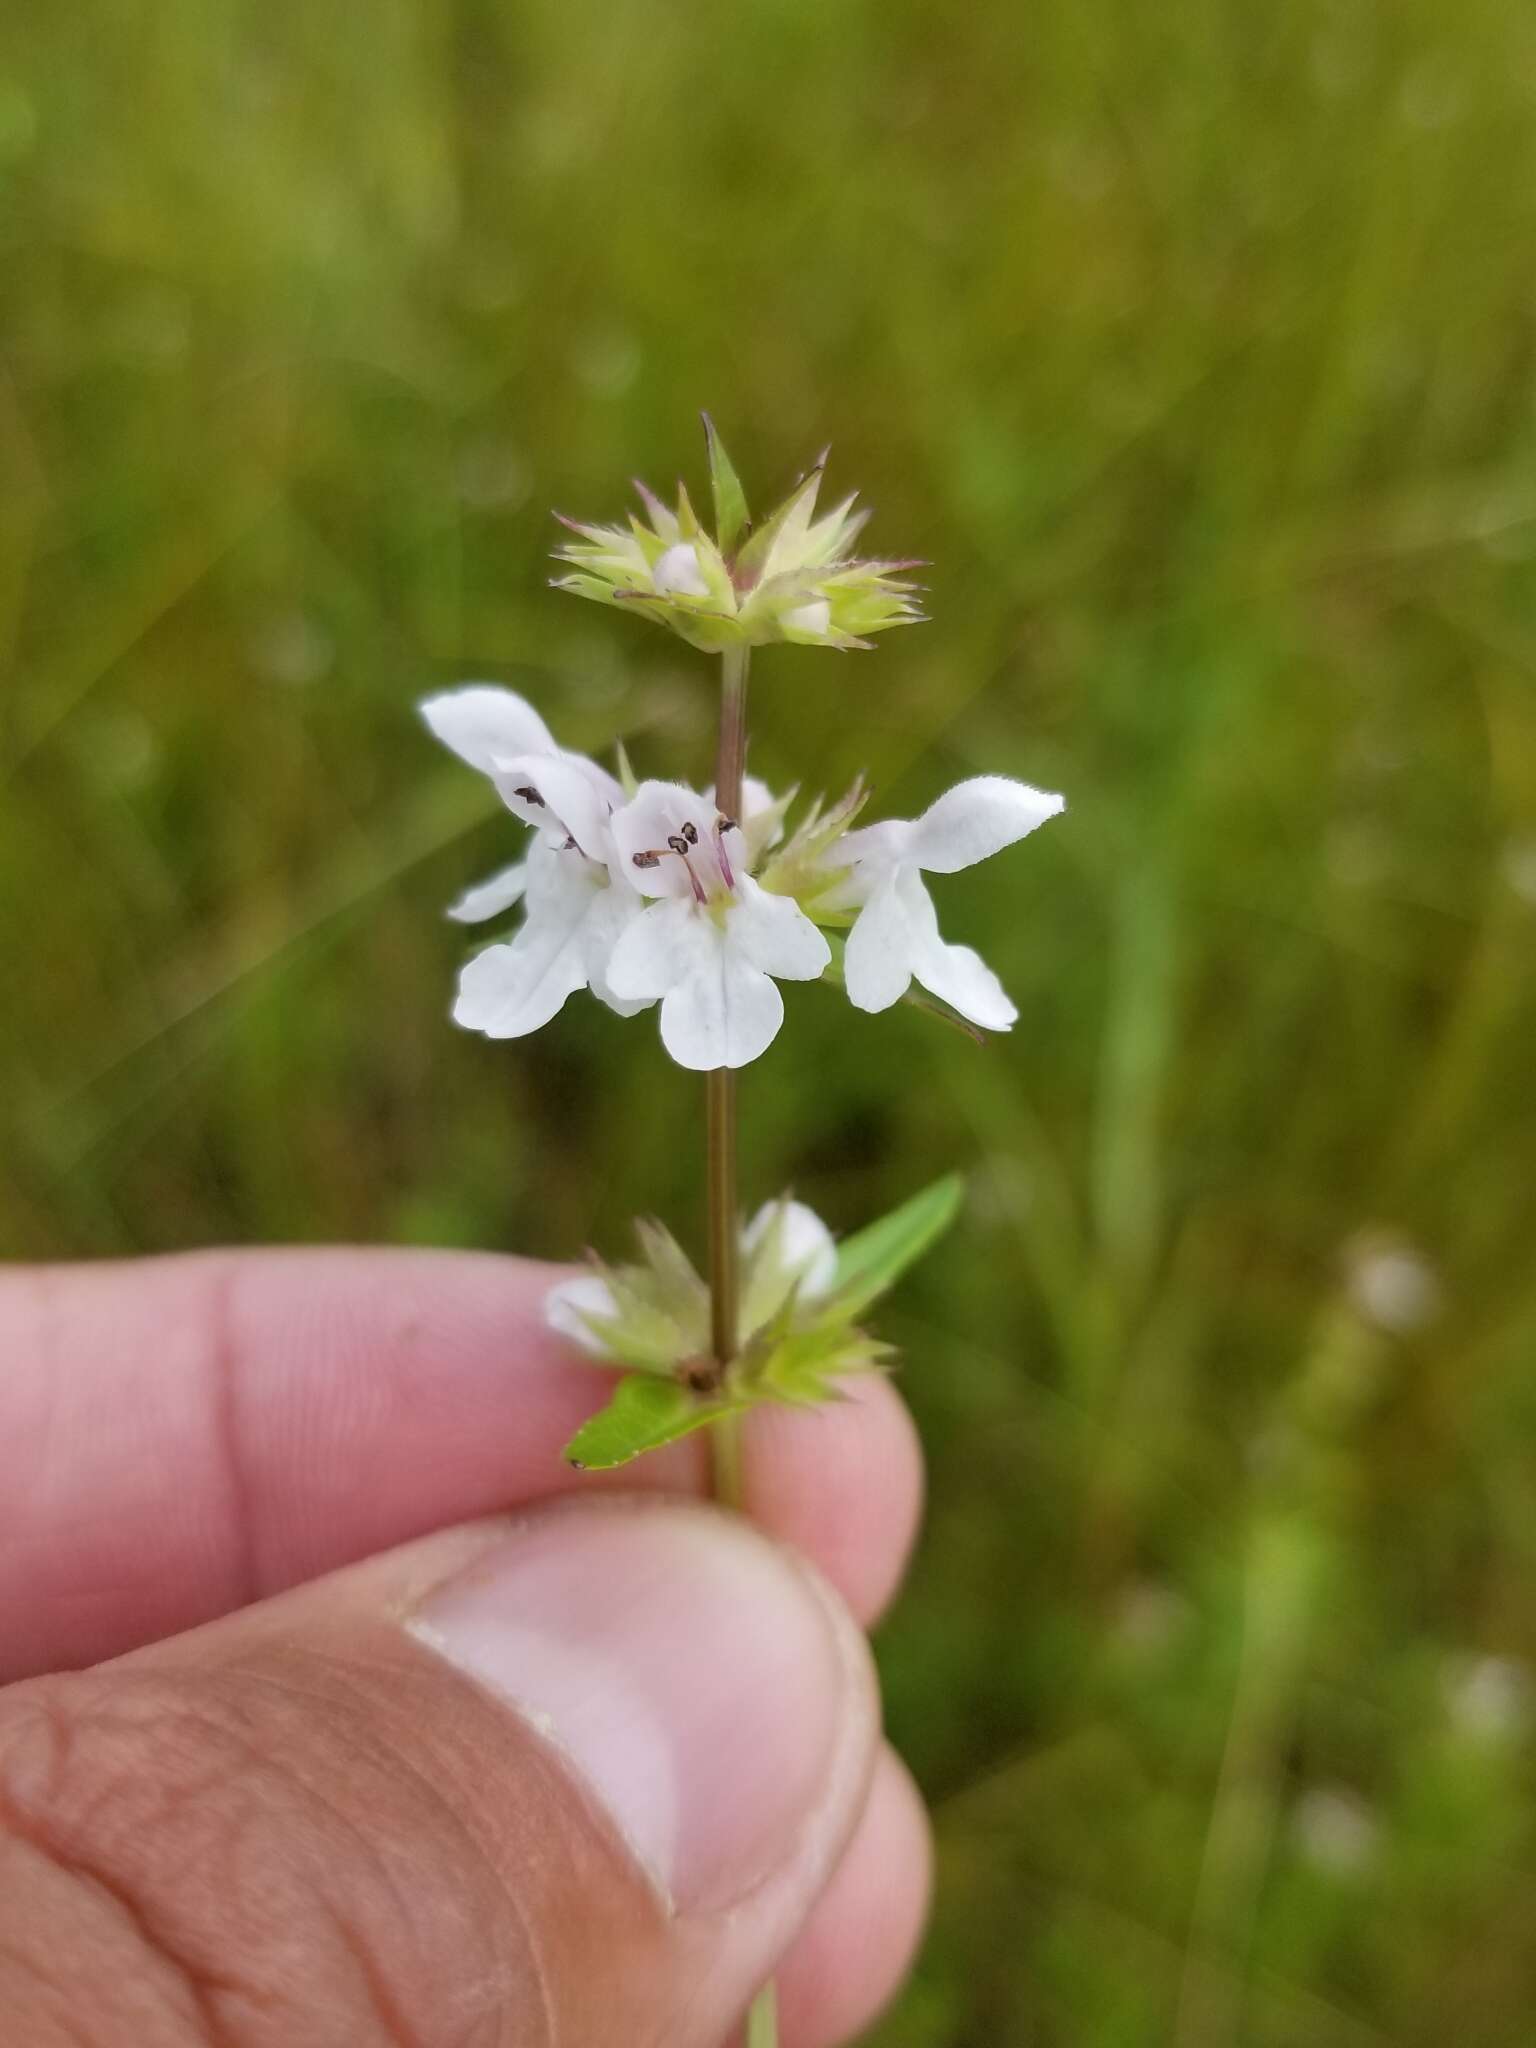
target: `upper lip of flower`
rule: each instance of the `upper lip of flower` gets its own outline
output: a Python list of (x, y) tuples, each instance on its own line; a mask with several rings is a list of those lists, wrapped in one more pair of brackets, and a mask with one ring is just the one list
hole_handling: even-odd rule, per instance
[(734, 894), (738, 877), (748, 873), (747, 847), (739, 823), (722, 815), (713, 804), (683, 785), (652, 781), (642, 784), (632, 799), (614, 814), (610, 828), (617, 870), (645, 896), (690, 897), (699, 905), (717, 905)]

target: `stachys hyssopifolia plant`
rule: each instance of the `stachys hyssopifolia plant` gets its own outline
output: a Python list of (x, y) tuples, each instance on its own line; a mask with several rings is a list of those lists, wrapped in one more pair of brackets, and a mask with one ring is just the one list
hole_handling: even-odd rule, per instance
[[(839, 1244), (811, 1209), (783, 1194), (742, 1222), (737, 1193), (735, 1072), (768, 1052), (785, 1014), (777, 982), (829, 980), (861, 1011), (881, 1012), (905, 997), (980, 1033), (1010, 1029), (1018, 1012), (976, 951), (943, 941), (924, 875), (952, 873), (1006, 849), (1063, 809), (1063, 798), (997, 774), (961, 781), (915, 819), (867, 822), (863, 783), (792, 818), (795, 792), (779, 796), (746, 774), (748, 665), (754, 648), (781, 643), (867, 650), (871, 635), (922, 619), (908, 561), (852, 553), (867, 516), (849, 499), (817, 516), (824, 456), (771, 515), (754, 525), (734, 467), (706, 416), (715, 531), (703, 527), (681, 485), (674, 509), (637, 485), (645, 516), (615, 526), (571, 523), (553, 587), (634, 613), (720, 660), (718, 742), (712, 783), (700, 790), (678, 779), (636, 779), (622, 752), (613, 772), (560, 746), (536, 710), (509, 690), (477, 683), (428, 698), (421, 711), (435, 736), (489, 780), (530, 835), (522, 858), (465, 893), (448, 914), (476, 924), (522, 907), (517, 931), (471, 957), (459, 980), (454, 1020), (492, 1038), (518, 1038), (547, 1023), (582, 989), (625, 1018), (658, 1006), (661, 1044), (676, 1063), (706, 1076), (708, 1214), (707, 1278), (660, 1223), (640, 1222), (635, 1263), (601, 1264), (550, 1292), (547, 1321), (585, 1353), (621, 1372), (609, 1405), (576, 1433), (566, 1455), (581, 1467), (613, 1467), (699, 1428), (711, 1428), (719, 1497), (741, 1505), (741, 1418), (758, 1402), (812, 1403), (834, 1398), (840, 1378), (882, 1366), (890, 1351), (864, 1327), (865, 1311), (953, 1219), (961, 1183), (947, 1178)], [(751, 2039), (773, 2039), (767, 2005), (756, 2010)]]

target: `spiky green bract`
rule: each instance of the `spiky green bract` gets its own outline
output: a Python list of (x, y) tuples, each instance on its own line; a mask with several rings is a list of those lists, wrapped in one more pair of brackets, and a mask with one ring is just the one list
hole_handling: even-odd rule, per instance
[(757, 877), (767, 891), (792, 897), (806, 914), (823, 926), (850, 926), (856, 912), (839, 904), (850, 873), (850, 863), (836, 860), (836, 849), (864, 807), (869, 793), (859, 780), (839, 800), (827, 806), (818, 796), (787, 842), (775, 851)]
[(583, 1425), (566, 1447), (566, 1459), (580, 1468), (607, 1469), (762, 1402), (807, 1406), (839, 1398), (839, 1382), (856, 1373), (881, 1369), (894, 1357), (890, 1347), (861, 1326), (860, 1317), (948, 1227), (958, 1211), (964, 1184), (950, 1175), (848, 1240), (829, 1258), (830, 1239), (811, 1213), (787, 1197), (763, 1210), (744, 1237), (742, 1276), (743, 1343), (723, 1373), (708, 1353), (708, 1299), (705, 1285), (669, 1234), (656, 1223), (640, 1226), (640, 1263), (616, 1268), (597, 1262), (588, 1281), (554, 1291), (564, 1304), (556, 1326), (573, 1331), (571, 1299), (575, 1291), (606, 1296), (606, 1307), (580, 1310), (583, 1349), (626, 1370), (607, 1406)]
[(854, 509), (854, 495), (817, 519), (815, 513), (826, 453), (755, 530), (736, 469), (706, 414), (715, 534), (703, 529), (682, 484), (672, 509), (641, 483), (635, 486), (646, 515), (615, 526), (561, 520), (575, 537), (555, 551), (568, 572), (552, 579), (554, 587), (602, 603), (629, 607), (709, 653), (776, 642), (849, 648), (868, 647), (870, 634), (922, 619), (915, 588), (901, 573), (920, 565), (914, 560), (857, 558), (851, 550), (869, 515)]

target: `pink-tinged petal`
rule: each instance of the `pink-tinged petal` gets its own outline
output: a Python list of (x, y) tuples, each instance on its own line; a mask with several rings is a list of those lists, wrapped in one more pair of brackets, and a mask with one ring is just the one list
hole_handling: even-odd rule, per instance
[[(764, 855), (783, 838), (785, 813), (794, 799), (795, 791), (783, 798), (776, 797), (765, 782), (747, 775), (743, 782), (741, 811), (738, 821), (746, 853), (745, 865), (749, 870), (758, 866)], [(704, 791), (706, 803), (718, 808), (715, 790), (712, 784)], [(736, 841), (730, 840), (728, 850), (734, 848)]]
[(514, 692), (489, 684), (473, 684), (423, 700), (418, 709), (434, 736), (475, 769), (490, 775), (496, 756), (554, 753), (556, 745), (546, 725), (532, 706)]
[[(694, 900), (719, 894), (746, 869), (746, 847), (738, 825), (722, 835), (718, 830), (720, 818), (713, 802), (681, 784), (648, 781), (641, 784), (631, 801), (615, 812), (610, 824), (618, 868), (646, 895)], [(684, 852), (672, 844), (681, 841)]]
[(771, 1043), (783, 1022), (783, 1003), (775, 983), (716, 936), (710, 959), (665, 997), (661, 1011), (661, 1034), (664, 1047), (681, 1066), (697, 1071), (744, 1066), (759, 1057)]
[(932, 872), (951, 873), (975, 864), (1019, 840), (1065, 808), (1064, 797), (1000, 776), (982, 776), (960, 783), (940, 797), (917, 822), (907, 855), (919, 867)]
[(527, 886), (528, 864), (526, 860), (507, 867), (468, 888), (449, 908), (446, 915), (454, 921), (468, 924), (482, 922), (509, 909), (521, 899)]
[(850, 931), (844, 954), (844, 978), (849, 997), (854, 1006), (871, 1013), (885, 1010), (898, 1001), (910, 985), (912, 938), (895, 878), (889, 876), (869, 897)]
[(761, 971), (782, 979), (817, 980), (831, 962), (830, 948), (823, 934), (791, 898), (770, 893), (746, 876), (739, 881), (736, 902), (727, 914), (730, 944)]

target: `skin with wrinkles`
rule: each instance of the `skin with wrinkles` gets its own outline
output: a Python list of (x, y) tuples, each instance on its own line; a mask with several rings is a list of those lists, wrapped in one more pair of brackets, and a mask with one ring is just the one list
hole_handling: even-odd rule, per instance
[[(467, 1683), (445, 1689), (441, 1670), (397, 1632), (360, 1625), (319, 1658), (274, 1646), (229, 1669), (175, 1675), (102, 1673), (74, 1686), (67, 1709), (50, 1703), (47, 1684), (25, 1688), (0, 1711), (0, 1895), (6, 1905), (0, 2007), (29, 2048), (81, 2040), (81, 1976), (102, 1988), (103, 2039), (139, 2047), (351, 2048), (497, 2038), (503, 2015), (518, 2015), (518, 2042), (599, 2041), (605, 2014), (589, 2004), (603, 1983), (633, 1983), (641, 2003), (668, 1935), (664, 1908), (614, 1836), (577, 1796), (531, 1730), (507, 1729), (504, 1716)], [(60, 1982), (57, 1957), (100, 1948), (101, 1962)], [(119, 1994), (125, 1981), (140, 1987), (139, 2033), (128, 2034)], [(424, 1903), (452, 1899), (457, 1925), (447, 1945)], [(600, 1977), (583, 1963), (598, 1947), (622, 1976)], [(247, 1705), (252, 1687), (262, 1694), (262, 1719), (253, 1727)], [(487, 1778), (486, 1755), (502, 1757), (506, 1768)]]
[[(540, 2043), (552, 2014), (561, 2048), (611, 2043), (619, 2006), (627, 2048), (694, 2048), (678, 2004), (701, 2026), (696, 2048), (725, 2048), (720, 1941), (759, 1928), (745, 1983), (779, 1963), (784, 2048), (828, 2048), (864, 2028), (906, 1968), (929, 1884), (927, 1825), (909, 1780), (867, 1727), (794, 1886), (706, 1920), (668, 1920), (649, 1882), (558, 1754), (401, 1627), (419, 1601), (486, 1541), (486, 1526), (453, 1527), (487, 1511), (633, 1515), (665, 1494), (702, 1495), (708, 1480), (696, 1443), (649, 1460), (635, 1498), (560, 1465), (558, 1446), (606, 1387), (544, 1330), (539, 1307), (557, 1269), (482, 1254), (304, 1251), (205, 1255), (0, 1275), (0, 2005), (3, 2037), (33, 2048), (299, 2048)], [(872, 1620), (895, 1589), (914, 1529), (921, 1483), (913, 1427), (889, 1384), (867, 1379), (831, 1410), (757, 1417), (746, 1474), (754, 1521), (816, 1562), (858, 1619)]]

